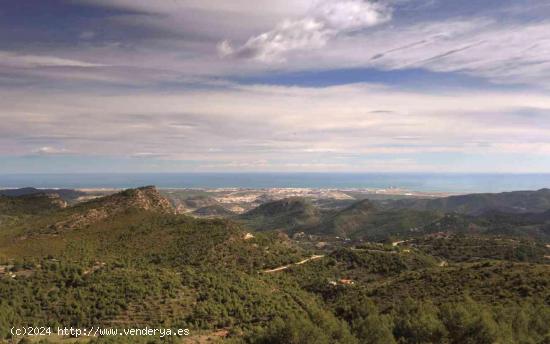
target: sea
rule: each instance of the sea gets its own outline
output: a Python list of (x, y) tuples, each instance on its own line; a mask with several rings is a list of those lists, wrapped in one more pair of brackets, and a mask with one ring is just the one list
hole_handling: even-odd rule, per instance
[(550, 188), (550, 174), (472, 174), (410, 173), (90, 173), (68, 174), (0, 174), (0, 188), (34, 187), (39, 188), (131, 188), (148, 185), (154, 185), (160, 188), (285, 188), (382, 189), (396, 188), (419, 192), (479, 193), (484, 192), (497, 192), (523, 190), (537, 190), (543, 188)]

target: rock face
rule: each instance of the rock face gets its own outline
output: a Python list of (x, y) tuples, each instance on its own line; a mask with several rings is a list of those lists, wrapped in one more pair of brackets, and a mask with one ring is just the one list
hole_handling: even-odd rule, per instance
[(134, 209), (165, 214), (172, 214), (176, 212), (170, 202), (160, 194), (154, 186), (147, 186), (135, 189), (130, 189), (111, 195), (80, 204), (69, 209), (71, 214), (66, 219), (55, 224), (52, 228), (57, 231), (70, 229), (81, 228), (89, 225)]
[(149, 211), (153, 211), (163, 213), (174, 213), (175, 211), (169, 200), (162, 196), (154, 186), (146, 186), (135, 189), (129, 189), (113, 195), (105, 197), (105, 199), (111, 207), (120, 207), (127, 208), (131, 207)]
[[(47, 194), (43, 196), (45, 197), (49, 200), (52, 207), (53, 208), (61, 208), (59, 209), (66, 208), (68, 205), (68, 203), (57, 194)], [(32, 195), (28, 197), (33, 197)]]

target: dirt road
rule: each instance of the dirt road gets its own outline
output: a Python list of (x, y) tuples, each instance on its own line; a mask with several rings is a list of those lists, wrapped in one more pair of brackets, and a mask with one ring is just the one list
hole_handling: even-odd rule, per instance
[(265, 273), (271, 273), (280, 271), (285, 270), (292, 266), (297, 265), (301, 265), (308, 262), (309, 261), (319, 259), (325, 256), (323, 255), (313, 255), (312, 257), (308, 258), (305, 259), (296, 263), (294, 263), (278, 267), (273, 269), (263, 270), (260, 272)]

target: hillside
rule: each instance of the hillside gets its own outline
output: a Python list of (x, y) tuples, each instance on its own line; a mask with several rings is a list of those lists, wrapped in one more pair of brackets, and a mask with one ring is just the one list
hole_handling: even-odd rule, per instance
[(179, 213), (185, 213), (194, 211), (201, 208), (212, 206), (221, 205), (217, 200), (210, 196), (205, 192), (201, 190), (164, 190), (160, 193), (169, 200), (177, 211)]
[(239, 216), (238, 219), (250, 227), (256, 230), (271, 230), (278, 229), (290, 231), (311, 227), (319, 224), (321, 220), (321, 212), (306, 198), (294, 197), (268, 202), (263, 204)]
[[(48, 326), (67, 323), (79, 327), (101, 326), (121, 328), (167, 326), (190, 328), (192, 335), (189, 341), (206, 342), (221, 333), (227, 343), (313, 344), (324, 343), (358, 344), (363, 343), (491, 343), (504, 341), (541, 343), (550, 334), (544, 325), (550, 317), (548, 298), (550, 275), (546, 258), (550, 253), (546, 246), (528, 241), (496, 238), (491, 236), (426, 236), (421, 232), (413, 234), (419, 238), (394, 246), (377, 243), (336, 241), (325, 249), (311, 249), (277, 231), (251, 231), (231, 219), (199, 219), (175, 213), (171, 204), (153, 186), (129, 190), (64, 208), (56, 208), (31, 215), (17, 215), (18, 222), (3, 225), (0, 235), (0, 324), (0, 339), (9, 337), (9, 324), (39, 323)], [(431, 213), (406, 210), (380, 210), (368, 201), (361, 201), (341, 210), (320, 211), (305, 199), (292, 198), (265, 204), (244, 215), (274, 226), (275, 221), (300, 228), (313, 219), (326, 226), (362, 238), (404, 231), (415, 221), (428, 221)], [(515, 222), (524, 226), (547, 218), (542, 214), (525, 214)], [(139, 338), (109, 338), (112, 343), (137, 343)], [(505, 215), (492, 213), (490, 218), (505, 222)], [(158, 338), (146, 338), (148, 343), (166, 342)], [(449, 226), (461, 222), (448, 220)], [(462, 217), (474, 221), (477, 217)]]
[[(420, 210), (408, 208), (390, 207), (366, 199), (355, 202), (345, 208), (322, 208), (302, 198), (290, 198), (277, 201), (268, 202), (236, 218), (245, 225), (255, 230), (281, 230), (291, 234), (298, 232), (357, 240), (381, 241), (391, 239), (418, 237), (432, 233), (456, 233), (516, 237), (550, 243), (550, 211), (531, 213), (506, 212), (498, 210), (488, 210), (476, 215), (472, 215), (456, 212), (445, 213), (440, 210)], [(427, 200), (416, 200), (421, 203)]]
[[(157, 326), (164, 324), (191, 328), (195, 331), (213, 331), (230, 326), (250, 330), (256, 326), (266, 325), (271, 319), (284, 317), (291, 314), (313, 327), (322, 326), (336, 337), (352, 337), (344, 324), (330, 313), (323, 310), (321, 304), (311, 295), (297, 288), (281, 288), (272, 281), (257, 274), (262, 270), (301, 260), (308, 254), (284, 237), (274, 233), (259, 233), (250, 238), (239, 225), (229, 221), (195, 219), (182, 215), (175, 215), (154, 189), (149, 187), (126, 191), (62, 210), (52, 216), (43, 216), (40, 221), (18, 227), (19, 233), (0, 233), (0, 274), (0, 293), (4, 296), (0, 302), (0, 336), (6, 336), (7, 324), (43, 322), (50, 324), (47, 319), (55, 319), (53, 323), (69, 323), (75, 326)], [(85, 219), (90, 211), (105, 213), (91, 221), (74, 223), (72, 229), (50, 234), (47, 230), (62, 217), (80, 212)]]
[(521, 238), (535, 240), (543, 242), (550, 242), (550, 212), (538, 213), (508, 213), (493, 210), (475, 216), (456, 213), (447, 214), (423, 227), (423, 233), (434, 233), (441, 232), (471, 234), (481, 234)]
[(343, 236), (347, 237), (360, 228), (363, 228), (368, 221), (372, 220), (373, 216), (376, 211), (375, 206), (368, 200), (362, 200), (351, 205), (331, 215), (323, 222), (319, 228), (313, 229), (313, 231), (327, 234)]
[(439, 211), (447, 213), (454, 212), (472, 215), (478, 215), (491, 210), (495, 210), (510, 213), (535, 213), (550, 210), (550, 189), (543, 189), (536, 191), (520, 191), (497, 193), (486, 193), (462, 195), (431, 199), (409, 199), (383, 202), (388, 208), (401, 208), (420, 210)]
[(440, 217), (442, 215), (433, 212), (410, 210), (406, 209), (398, 210), (381, 210), (375, 204), (368, 200), (362, 200), (340, 210), (326, 212), (319, 225), (306, 228), (305, 231), (309, 233), (343, 237), (347, 238), (371, 240), (374, 241), (387, 239), (391, 236), (401, 237), (414, 236), (422, 232), (422, 228)]
[(52, 194), (31, 194), (17, 197), (0, 196), (0, 215), (30, 215), (43, 213), (64, 208), (67, 206), (66, 202), (61, 199), (58, 195)]
[(148, 186), (135, 189), (129, 189), (122, 192), (80, 203), (74, 206), (66, 208), (64, 211), (57, 214), (58, 219), (55, 223), (50, 225), (49, 229), (56, 232), (80, 228), (87, 226), (100, 221), (115, 217), (127, 212), (140, 210), (163, 214), (171, 214), (175, 212), (174, 208), (169, 201), (165, 198), (153, 186)]
[(193, 216), (206, 217), (229, 217), (235, 215), (235, 213), (229, 210), (221, 205), (217, 204), (213, 204), (215, 205), (206, 206), (199, 208), (192, 212)]
[[(550, 334), (546, 324), (550, 316), (549, 292), (550, 274), (550, 264), (536, 264), (513, 263), (504, 258), (497, 260), (480, 258), (476, 263), (458, 263), (441, 260), (414, 246), (399, 248), (383, 246), (342, 249), (333, 251), (327, 258), (305, 265), (293, 267), (285, 275), (306, 290), (319, 296), (333, 313), (348, 323), (353, 334), (365, 343), (515, 343), (530, 341), (534, 343), (545, 343)], [(496, 244), (489, 240), (484, 244), (491, 245)]]
[(24, 187), (26, 188), (8, 189), (0, 190), (0, 195), (4, 196), (15, 197), (32, 195), (41, 194), (53, 194), (58, 195), (62, 199), (67, 202), (75, 202), (78, 198), (86, 195), (86, 193), (77, 190), (69, 189), (38, 189), (31, 187)]

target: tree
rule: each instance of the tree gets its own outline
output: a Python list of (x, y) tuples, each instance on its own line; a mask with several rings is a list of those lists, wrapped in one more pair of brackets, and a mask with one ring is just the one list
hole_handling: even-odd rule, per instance
[(418, 303), (411, 299), (405, 299), (399, 307), (395, 320), (396, 321), (394, 333), (397, 338), (407, 343), (441, 343), (446, 336), (447, 332), (445, 327), (438, 317), (438, 309), (431, 303)]
[(368, 317), (355, 322), (353, 328), (354, 332), (361, 343), (370, 344), (391, 344), (396, 343), (395, 339), (392, 333), (393, 324), (390, 317), (376, 314), (370, 314)]

